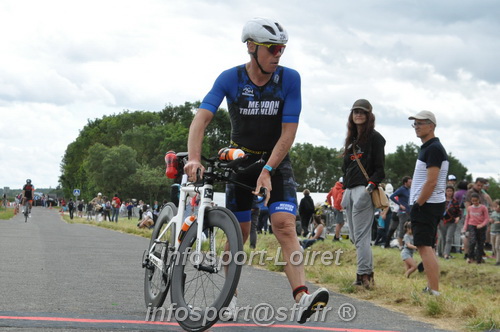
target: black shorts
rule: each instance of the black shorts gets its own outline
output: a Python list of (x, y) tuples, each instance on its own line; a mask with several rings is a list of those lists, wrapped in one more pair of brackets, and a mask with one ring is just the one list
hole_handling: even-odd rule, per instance
[[(268, 203), (270, 216), (276, 212), (287, 212), (295, 215), (297, 210), (296, 185), (290, 160), (288, 154), (277, 168), (275, 174), (271, 177), (272, 190), (270, 194), (270, 199)], [(248, 190), (233, 184), (226, 184), (226, 207), (232, 211), (240, 222), (246, 222), (251, 220), (251, 210), (253, 202), (255, 196)], [(258, 178), (265, 164), (258, 164), (246, 173), (240, 173), (235, 175), (234, 179), (251, 187), (255, 187)], [(245, 167), (254, 163), (262, 157), (259, 155), (254, 155), (250, 154), (248, 158), (242, 166)], [(268, 157), (263, 159), (266, 161)]]
[(428, 246), (433, 247), (435, 246), (437, 233), (438, 225), (445, 210), (445, 202), (441, 203), (426, 203), (419, 207), (418, 208), (412, 207), (410, 215), (412, 232), (415, 246)]

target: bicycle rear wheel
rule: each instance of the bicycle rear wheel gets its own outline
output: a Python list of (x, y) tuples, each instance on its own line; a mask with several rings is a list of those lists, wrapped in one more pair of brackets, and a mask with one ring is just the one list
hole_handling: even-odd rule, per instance
[[(206, 211), (203, 229), (206, 236), (202, 240), (201, 253), (196, 253), (197, 233), (197, 221), (192, 224), (181, 244), (179, 250), (179, 255), (174, 264), (172, 276), (173, 282), (171, 300), (176, 312), (175, 317), (180, 325), (188, 331), (203, 331), (213, 325), (220, 317), (221, 309), (227, 307), (236, 289), (241, 273), (242, 263), (238, 253), (243, 251), (243, 247), (241, 231), (239, 224), (235, 217), (227, 208), (215, 207)], [(201, 264), (197, 265), (199, 259)]]
[[(167, 203), (160, 213), (152, 233), (150, 244), (143, 260), (143, 267), (145, 267), (144, 290), (146, 307), (158, 308), (162, 306), (167, 295), (170, 284), (170, 279), (173, 247), (175, 246), (175, 225), (173, 222), (163, 236), (159, 237), (170, 221), (177, 213), (177, 207), (172, 203)], [(151, 248), (156, 243), (155, 247), (150, 256), (148, 254)]]

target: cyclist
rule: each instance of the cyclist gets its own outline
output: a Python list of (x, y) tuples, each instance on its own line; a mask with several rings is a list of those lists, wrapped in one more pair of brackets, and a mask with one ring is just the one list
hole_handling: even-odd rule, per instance
[[(304, 264), (290, 263), (292, 253), (301, 250), (296, 234), (295, 225), (297, 205), (296, 196), (296, 186), (288, 152), (292, 145), (296, 134), (301, 107), (301, 83), (298, 71), (278, 65), (288, 40), (288, 34), (281, 24), (274, 20), (263, 18), (253, 18), (245, 24), (242, 34), (242, 40), (246, 45), (250, 59), (248, 63), (234, 67), (223, 72), (216, 80), (211, 90), (203, 100), (190, 126), (188, 142), (188, 162), (185, 166), (185, 171), (191, 180), (195, 179), (198, 169), (202, 174), (205, 170), (201, 163), (201, 151), (205, 129), (212, 120), (223, 99), (226, 98), (231, 122), (231, 146), (242, 149), (249, 156), (242, 166), (248, 166), (261, 159), (263, 165), (252, 171), (235, 176), (237, 181), (256, 187), (254, 194), (229, 183), (226, 188), (226, 205), (235, 215), (240, 223), (244, 243), (248, 239), (251, 225), (251, 211), (253, 195), (258, 193), (261, 188), (266, 188), (268, 193), (265, 203), (269, 208), (273, 232), (280, 243), (286, 264), (285, 271), (291, 287), (294, 300), (299, 303), (300, 310), (299, 323), (304, 323), (314, 312), (328, 302), (329, 292), (322, 287), (310, 295), (305, 284)], [(236, 319), (236, 293), (229, 306), (226, 319)]]
[(24, 204), (26, 203), (26, 199), (29, 203), (29, 217), (31, 217), (32, 202), (34, 195), (33, 196), (34, 191), (34, 187), (31, 181), (32, 180), (27, 178), (26, 183), (23, 187), (22, 200), (22, 204), (23, 208), (22, 211), (24, 214)]

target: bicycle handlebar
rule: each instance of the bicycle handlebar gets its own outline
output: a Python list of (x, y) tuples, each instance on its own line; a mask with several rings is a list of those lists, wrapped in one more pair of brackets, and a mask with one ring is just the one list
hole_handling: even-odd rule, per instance
[[(206, 171), (201, 179), (197, 175), (197, 181), (193, 183), (196, 186), (203, 186), (205, 182), (212, 183), (216, 181), (223, 182), (229, 182), (239, 186), (247, 190), (254, 192), (256, 188), (247, 185), (231, 179), (230, 175), (233, 173), (246, 173), (252, 170), (256, 167), (262, 168), (265, 163), (263, 160), (259, 160), (246, 167), (242, 167), (241, 163), (247, 159), (247, 156), (230, 161), (221, 161), (218, 156), (210, 158), (201, 155), (201, 159), (207, 163)], [(179, 159), (187, 160), (187, 152), (182, 152), (176, 154)], [(267, 195), (267, 188), (262, 187), (258, 195), (265, 198)], [(221, 171), (216, 171), (217, 168)]]

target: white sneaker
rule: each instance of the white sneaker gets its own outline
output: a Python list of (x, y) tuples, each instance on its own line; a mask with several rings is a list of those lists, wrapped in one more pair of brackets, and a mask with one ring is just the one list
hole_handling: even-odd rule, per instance
[(28, 217), (31, 218), (31, 213), (29, 213)]
[(327, 305), (329, 297), (329, 293), (327, 289), (323, 288), (320, 288), (311, 294), (304, 294), (300, 299), (299, 304), (298, 302), (299, 308), (299, 314), (298, 323), (302, 324), (306, 322), (308, 318), (314, 314), (317, 311), (321, 310)]
[(227, 307), (226, 311), (222, 314), (222, 317), (224, 321), (237, 321), (237, 309), (236, 311), (237, 303), (237, 297), (235, 295), (231, 300), (231, 301)]
[(423, 289), (424, 294), (425, 293), (429, 293), (428, 294), (436, 296), (440, 296), (441, 294), (440, 292), (432, 289), (428, 286)]

